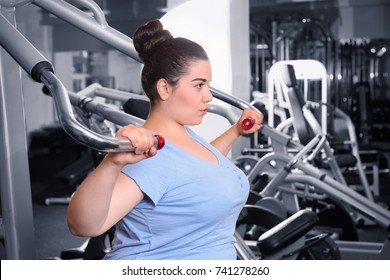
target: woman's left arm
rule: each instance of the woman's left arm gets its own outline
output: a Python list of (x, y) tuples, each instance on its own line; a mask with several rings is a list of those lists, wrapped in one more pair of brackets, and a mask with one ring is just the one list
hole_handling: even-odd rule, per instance
[[(245, 109), (242, 114), (238, 121), (227, 130), (214, 140), (210, 144), (212, 145), (224, 155), (227, 156), (239, 136), (246, 134), (256, 133), (260, 129), (263, 119), (263, 115), (259, 111), (251, 109)], [(251, 128), (245, 129), (242, 124), (245, 119), (249, 119), (253, 122), (253, 126)]]

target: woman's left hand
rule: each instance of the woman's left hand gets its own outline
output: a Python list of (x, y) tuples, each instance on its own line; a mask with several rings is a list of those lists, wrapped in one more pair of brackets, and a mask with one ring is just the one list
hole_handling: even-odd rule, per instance
[[(254, 133), (258, 131), (261, 127), (263, 120), (263, 114), (257, 110), (253, 109), (245, 109), (242, 113), (237, 123), (236, 124), (238, 131), (240, 135), (244, 135)], [(243, 127), (243, 121), (245, 120), (248, 119), (252, 122), (252, 126), (248, 128)]]

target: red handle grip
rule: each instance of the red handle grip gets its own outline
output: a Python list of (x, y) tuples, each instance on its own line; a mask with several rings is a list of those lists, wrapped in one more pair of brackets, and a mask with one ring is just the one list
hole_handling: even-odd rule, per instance
[(155, 141), (154, 145), (157, 149), (158, 150), (164, 147), (165, 143), (165, 139), (162, 137), (158, 135), (155, 135)]
[(251, 119), (247, 118), (242, 121), (242, 125), (244, 129), (249, 129), (253, 127), (254, 123), (255, 122)]

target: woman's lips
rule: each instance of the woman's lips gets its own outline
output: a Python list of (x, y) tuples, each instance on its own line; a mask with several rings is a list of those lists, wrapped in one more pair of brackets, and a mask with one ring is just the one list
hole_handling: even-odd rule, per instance
[(200, 110), (203, 115), (207, 113), (208, 109), (206, 108), (207, 109)]

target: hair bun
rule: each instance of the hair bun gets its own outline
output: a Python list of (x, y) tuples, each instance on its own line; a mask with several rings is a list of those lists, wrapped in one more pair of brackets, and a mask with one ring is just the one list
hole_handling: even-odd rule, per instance
[(152, 20), (145, 24), (140, 26), (135, 32), (133, 38), (133, 43), (135, 48), (138, 53), (140, 58), (144, 63), (148, 61), (154, 51), (156, 46), (161, 43), (168, 40), (174, 38), (168, 30), (164, 30), (162, 25), (159, 20)]

